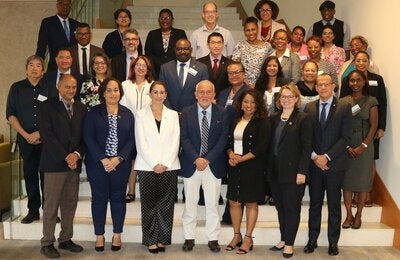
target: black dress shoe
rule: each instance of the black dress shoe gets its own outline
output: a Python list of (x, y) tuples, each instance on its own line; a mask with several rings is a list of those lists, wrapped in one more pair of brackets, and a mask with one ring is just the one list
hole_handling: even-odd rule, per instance
[(72, 240), (68, 240), (68, 241), (61, 242), (58, 247), (59, 249), (68, 250), (71, 252), (75, 252), (76, 253), (81, 252), (83, 251), (83, 247), (74, 243)]
[(126, 200), (125, 198), (126, 203), (129, 203), (135, 201), (135, 194), (129, 194), (129, 192), (126, 196)]
[(156, 254), (160, 251), (158, 247), (154, 248), (148, 248), (148, 251), (153, 254)]
[(208, 244), (208, 246), (212, 252), (220, 252), (221, 248), (219, 244), (218, 245), (218, 240), (212, 240), (214, 241), (209, 241)]
[(105, 248), (104, 244), (105, 246), (105, 238), (103, 235), (102, 239), (103, 243), (102, 242), (102, 246), (96, 246), (95, 244), (95, 251), (100, 252), (104, 251), (104, 246)]
[(332, 243), (329, 244), (328, 253), (329, 255), (334, 256), (339, 254), (338, 245), (335, 243), (330, 244)]
[(36, 220), (39, 220), (40, 218), (40, 217), (39, 213), (33, 213), (29, 212), (21, 221), (22, 224), (29, 224)]
[(46, 246), (42, 246), (40, 252), (42, 254), (48, 258), (59, 258), (60, 256), (59, 252), (56, 250), (53, 244)]
[(186, 239), (182, 247), (182, 250), (186, 252), (191, 251), (192, 251), (192, 250), (195, 245), (195, 240), (193, 239)]
[(111, 250), (114, 251), (119, 251), (121, 249), (121, 245), (114, 245), (114, 235), (112, 238)]
[(282, 253), (283, 257), (286, 258), (291, 258), (293, 255), (293, 253)]
[(304, 248), (304, 253), (313, 253), (314, 251), (318, 246), (316, 241), (309, 240), (307, 244)]
[(222, 225), (232, 225), (232, 222), (231, 221), (221, 220), (220, 223)]
[(282, 251), (284, 248), (284, 246), (280, 247), (280, 248), (276, 246), (274, 246), (268, 249), (271, 251)]

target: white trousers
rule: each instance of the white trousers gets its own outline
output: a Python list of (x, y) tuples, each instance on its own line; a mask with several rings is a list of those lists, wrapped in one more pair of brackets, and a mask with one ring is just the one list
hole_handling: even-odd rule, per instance
[(216, 178), (209, 167), (208, 165), (207, 168), (203, 171), (196, 170), (190, 178), (184, 178), (184, 187), (186, 200), (182, 218), (184, 237), (186, 239), (195, 239), (195, 232), (197, 221), (197, 213), (200, 185), (203, 188), (206, 211), (206, 223), (205, 228), (208, 241), (218, 240), (220, 229), (220, 221), (218, 200), (220, 195), (221, 185), (221, 179)]

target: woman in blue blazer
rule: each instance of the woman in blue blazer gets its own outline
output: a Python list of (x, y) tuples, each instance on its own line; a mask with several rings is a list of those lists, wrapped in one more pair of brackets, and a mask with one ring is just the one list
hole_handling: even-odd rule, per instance
[(85, 159), (87, 173), (91, 188), (92, 194), (92, 214), (96, 238), (96, 242), (95, 247), (96, 251), (103, 251), (105, 242), (104, 235), (108, 200), (110, 202), (113, 225), (112, 251), (118, 251), (121, 247), (121, 235), (126, 212), (125, 193), (129, 175), (132, 165), (132, 159), (135, 152), (134, 127), (134, 117), (131, 111), (118, 103), (123, 95), (121, 83), (117, 80), (112, 78), (107, 78), (102, 83), (99, 90), (99, 94), (102, 104), (95, 106), (88, 112), (84, 122), (84, 140), (87, 146), (87, 153)]

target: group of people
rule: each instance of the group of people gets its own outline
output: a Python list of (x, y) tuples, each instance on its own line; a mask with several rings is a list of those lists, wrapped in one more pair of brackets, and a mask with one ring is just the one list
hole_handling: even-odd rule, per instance
[[(135, 187), (137, 175), (139, 179), (142, 221), (142, 241), (150, 253), (163, 252), (171, 242), (178, 176), (183, 177), (185, 204), (182, 220), (184, 241), (182, 251), (191, 251), (195, 245), (198, 201), (203, 196), (207, 213), (205, 229), (209, 250), (220, 252), (219, 237), (221, 227), (218, 204), (223, 177), (228, 176), (227, 205), (223, 220), (232, 224), (233, 238), (225, 249), (241, 255), (253, 250), (253, 232), (258, 218), (258, 205), (265, 201), (266, 196), (273, 198), (278, 215), (281, 238), (270, 250), (281, 251), (285, 259), (293, 256), (293, 247), (300, 221), (301, 204), (307, 182), (310, 190), (309, 240), (303, 251), (310, 254), (316, 249), (321, 226), (321, 213), (325, 190), (327, 194), (329, 255), (337, 255), (341, 226), (341, 189), (347, 213), (342, 228), (360, 229), (362, 211), (368, 200), (368, 194), (372, 187), (375, 160), (379, 158), (379, 138), (384, 136), (386, 121), (386, 92), (384, 82), (367, 52), (368, 44), (364, 37), (356, 36), (351, 39), (348, 25), (335, 17), (335, 3), (325, 0), (319, 8), (322, 19), (311, 26), (305, 43), (305, 29), (301, 26), (294, 27), (291, 34), (286, 26), (275, 21), (280, 9), (274, 1), (260, 0), (254, 8), (255, 17), (248, 17), (244, 24), (245, 40), (235, 44), (230, 31), (218, 25), (218, 9), (215, 3), (209, 2), (203, 5), (203, 26), (193, 32), (189, 40), (183, 30), (172, 27), (174, 18), (171, 9), (161, 9), (158, 20), (161, 28), (150, 31), (145, 42), (144, 55), (138, 31), (130, 27), (132, 16), (128, 9), (118, 9), (114, 14), (117, 29), (106, 36), (102, 48), (90, 44), (91, 34), (89, 25), (68, 17), (71, 6), (71, 0), (57, 0), (57, 15), (43, 19), (39, 33), (37, 53), (27, 58), (25, 79), (12, 85), (8, 96), (6, 117), (18, 134), (17, 140), (24, 163), (24, 175), (28, 199), (28, 215), (20, 221), (27, 224), (39, 219), (39, 208), (43, 202), (43, 233), (41, 253), (50, 258), (61, 256), (55, 246), (55, 224), (60, 221), (62, 229), (58, 238), (59, 248), (78, 253), (84, 249), (72, 241), (74, 216), (78, 201), (79, 177), (83, 160), (92, 192), (92, 216), (96, 238), (95, 251), (104, 251), (107, 206), (109, 202), (113, 226), (112, 251), (120, 250), (127, 203), (135, 200)], [(46, 74), (43, 59), (48, 47), (49, 61)], [(240, 232), (244, 210), (246, 215), (245, 233)], [(357, 212), (353, 216), (351, 204), (356, 204)]]

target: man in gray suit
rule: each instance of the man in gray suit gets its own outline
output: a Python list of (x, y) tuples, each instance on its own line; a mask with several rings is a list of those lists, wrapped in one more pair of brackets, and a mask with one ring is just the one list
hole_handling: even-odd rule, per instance
[(192, 49), (190, 41), (186, 39), (180, 39), (176, 42), (175, 51), (177, 59), (164, 64), (161, 66), (159, 78), (161, 81), (165, 82), (168, 87), (168, 104), (170, 108), (179, 112), (185, 107), (194, 104), (196, 101), (194, 94), (196, 84), (202, 80), (208, 80), (209, 78), (207, 66), (202, 63), (192, 59), (191, 56)]
[(341, 225), (341, 188), (345, 172), (348, 167), (349, 159), (346, 148), (350, 143), (352, 128), (352, 116), (350, 104), (337, 99), (333, 96), (335, 87), (331, 75), (324, 73), (318, 76), (316, 84), (316, 89), (319, 95), (320, 99), (306, 105), (305, 110), (313, 120), (313, 151), (311, 155), (312, 162), (310, 171), (309, 182), (310, 203), (308, 224), (309, 228), (309, 239), (307, 244), (304, 249), (304, 253), (312, 253), (317, 246), (317, 240), (320, 232), (321, 222), (321, 213), (325, 191), (327, 192), (328, 215), (328, 238), (329, 244), (328, 255), (336, 255), (339, 253), (338, 246), (338, 242), (340, 235)]

